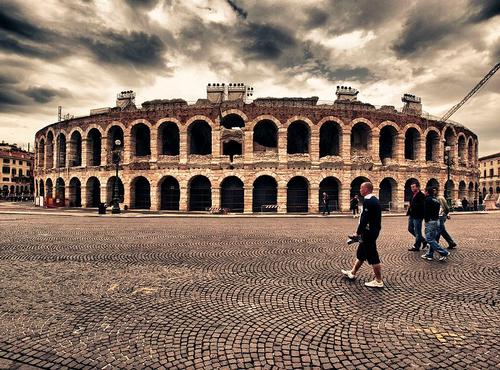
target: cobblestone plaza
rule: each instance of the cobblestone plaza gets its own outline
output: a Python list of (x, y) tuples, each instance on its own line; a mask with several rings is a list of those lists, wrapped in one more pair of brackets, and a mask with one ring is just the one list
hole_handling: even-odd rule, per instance
[(424, 261), (418, 253), (406, 251), (411, 242), (404, 217), (385, 217), (379, 244), (386, 287), (377, 291), (362, 284), (372, 278), (371, 268), (364, 266), (357, 281), (351, 282), (341, 276), (340, 269), (352, 266), (356, 247), (345, 245), (346, 235), (354, 230), (357, 221), (350, 218), (290, 217), (145, 217), (91, 217), (0, 214), (0, 368), (34, 367), (67, 368), (298, 369), (342, 368), (349, 369), (421, 368), (491, 369), (500, 367), (498, 284), (500, 280), (500, 238), (498, 232), (500, 213), (482, 214), (454, 215), (448, 226), (459, 246), (445, 263)]

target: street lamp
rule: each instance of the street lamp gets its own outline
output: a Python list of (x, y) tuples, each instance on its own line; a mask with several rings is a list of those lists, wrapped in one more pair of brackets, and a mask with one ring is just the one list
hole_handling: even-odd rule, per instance
[(121, 141), (118, 139), (114, 141), (115, 146), (112, 153), (112, 160), (115, 165), (116, 172), (115, 177), (113, 189), (113, 200), (112, 198), (113, 205), (111, 214), (119, 214), (121, 213), (119, 205), (120, 196), (119, 198), (119, 187), (118, 183), (119, 179), (118, 174), (120, 158), (121, 148)]
[(447, 168), (447, 182), (445, 186), (445, 192), (446, 192), (445, 196), (449, 207), (451, 208), (451, 199), (450, 178), (450, 174), (451, 170), (452, 160), (450, 156), (451, 147), (447, 144), (445, 147), (445, 161)]

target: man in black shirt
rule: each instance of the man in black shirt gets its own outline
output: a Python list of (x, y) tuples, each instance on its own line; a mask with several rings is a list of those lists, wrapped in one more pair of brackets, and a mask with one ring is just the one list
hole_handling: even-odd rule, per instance
[(410, 251), (419, 251), (421, 247), (425, 247), (426, 242), (422, 235), (422, 223), (424, 216), (424, 208), (425, 196), (420, 190), (420, 183), (416, 180), (411, 183), (410, 188), (411, 186), (412, 196), (407, 213), (409, 217), (408, 222), (408, 231), (415, 237), (415, 241), (413, 246), (408, 249)]
[(439, 201), (436, 197), (437, 189), (436, 187), (429, 187), (426, 191), (427, 195), (425, 199), (424, 208), (425, 230), (426, 239), (429, 245), (429, 252), (421, 256), (421, 257), (432, 262), (434, 251), (438, 252), (441, 256), (438, 261), (444, 261), (450, 253), (440, 246), (436, 239), (439, 234), (439, 213), (441, 205)]
[(381, 271), (381, 264), (376, 247), (376, 241), (379, 235), (381, 228), (381, 207), (378, 199), (372, 194), (373, 186), (370, 182), (363, 182), (360, 187), (360, 194), (364, 197), (363, 208), (356, 233), (353, 237), (360, 237), (361, 240), (358, 246), (356, 255), (357, 259), (352, 270), (341, 270), (341, 272), (351, 280), (355, 280), (357, 272), (366, 260), (372, 266), (375, 276), (374, 280), (364, 284), (368, 287), (380, 288), (384, 287)]

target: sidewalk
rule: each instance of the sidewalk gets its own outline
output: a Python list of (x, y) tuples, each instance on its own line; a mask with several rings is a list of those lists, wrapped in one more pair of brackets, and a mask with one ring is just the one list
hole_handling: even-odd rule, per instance
[[(244, 214), (240, 213), (220, 214), (213, 214), (205, 212), (183, 212), (161, 211), (139, 210), (128, 210), (118, 214), (111, 214), (111, 208), (108, 206), (106, 215), (101, 215), (97, 213), (97, 208), (51, 208), (37, 207), (30, 203), (22, 203), (0, 202), (0, 214), (39, 215), (64, 216), (87, 217), (94, 217), (149, 218), (156, 217), (167, 218), (208, 218), (212, 217), (231, 218), (316, 218), (352, 218), (352, 213), (332, 213), (328, 216), (324, 216), (320, 213), (309, 213), (305, 214), (291, 213), (286, 213), (282, 214), (276, 213), (266, 213), (262, 214), (258, 213)], [(499, 211), (471, 211), (469, 212), (452, 212), (452, 216), (463, 216), (475, 214), (486, 214)], [(384, 212), (382, 217), (406, 217), (406, 212)]]

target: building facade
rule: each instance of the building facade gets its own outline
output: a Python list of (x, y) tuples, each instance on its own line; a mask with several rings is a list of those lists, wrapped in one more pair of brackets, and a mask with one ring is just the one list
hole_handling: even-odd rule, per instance
[(15, 145), (10, 145), (2, 142), (0, 145), (0, 163), (2, 167), (2, 171), (0, 179), (0, 197), (4, 199), (16, 199), (32, 197), (33, 195), (33, 160), (34, 156), (32, 152), (26, 151), (21, 149)]
[(494, 198), (498, 201), (500, 194), (500, 152), (479, 158), (479, 163), (480, 179), (479, 177), (480, 187), (483, 199), (488, 198)]
[[(208, 84), (207, 98), (190, 105), (182, 99), (149, 101), (136, 108), (134, 92), (128, 91), (118, 94), (116, 107), (92, 110), (89, 116), (71, 119), (49, 125), (36, 133), (36, 195), (58, 199), (58, 204), (80, 207), (95, 207), (101, 202), (110, 203), (116, 186), (122, 205), (130, 208), (175, 211), (203, 211), (211, 208), (226, 208), (233, 212), (316, 212), (320, 210), (322, 192), (329, 194), (329, 207), (335, 211), (348, 211), (350, 199), (359, 190), (360, 182), (371, 181), (385, 209), (402, 210), (410, 197), (409, 184), (415, 178), (424, 186), (428, 184), (447, 186), (453, 198), (477, 198), (479, 187), (477, 165), (478, 137), (462, 125), (440, 122), (422, 114), (422, 107), (419, 97), (403, 95), (404, 108), (400, 111), (391, 106), (375, 107), (357, 100), (357, 90), (342, 86), (337, 87), (337, 101), (318, 105), (318, 98), (260, 98), (247, 103), (246, 98), (252, 90), (242, 84)], [(448, 145), (453, 163), (448, 183), (444, 150)], [(114, 151), (120, 153), (119, 178), (115, 177)]]

